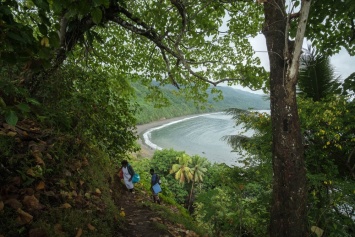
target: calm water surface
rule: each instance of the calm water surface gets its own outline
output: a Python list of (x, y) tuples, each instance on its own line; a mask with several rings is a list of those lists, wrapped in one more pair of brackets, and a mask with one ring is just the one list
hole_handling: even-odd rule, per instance
[[(235, 135), (242, 131), (240, 126), (235, 126), (235, 122), (232, 118), (232, 116), (221, 113), (215, 113), (196, 116), (169, 123), (149, 130), (143, 135), (145, 141), (152, 149), (169, 149), (171, 148), (178, 151), (184, 151), (190, 155), (198, 155), (202, 157), (206, 157), (211, 163), (224, 163), (230, 166), (239, 166), (238, 162), (239, 154), (231, 151), (232, 149), (226, 142), (222, 140), (222, 137), (228, 135)], [(253, 132), (249, 132), (244, 135), (251, 136)]]

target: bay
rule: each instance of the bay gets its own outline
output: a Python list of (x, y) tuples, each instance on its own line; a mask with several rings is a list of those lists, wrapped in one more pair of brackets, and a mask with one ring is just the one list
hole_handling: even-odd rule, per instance
[[(240, 155), (236, 152), (232, 152), (232, 148), (222, 139), (224, 136), (237, 134), (243, 131), (241, 126), (236, 126), (232, 116), (221, 112), (219, 113), (204, 114), (183, 119), (165, 124), (159, 127), (152, 128), (144, 133), (143, 136), (145, 143), (153, 149), (169, 149), (171, 148), (177, 151), (185, 151), (189, 156), (198, 155), (206, 158), (212, 163), (224, 163), (229, 166), (242, 166), (238, 162)], [(249, 131), (243, 135), (250, 136), (254, 133)]]

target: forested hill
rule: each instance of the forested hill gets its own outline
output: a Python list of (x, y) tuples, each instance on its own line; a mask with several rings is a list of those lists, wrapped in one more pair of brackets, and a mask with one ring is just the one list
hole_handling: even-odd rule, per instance
[(164, 96), (170, 103), (170, 105), (161, 107), (156, 107), (154, 103), (146, 99), (148, 92), (148, 88), (138, 84), (133, 85), (137, 95), (137, 103), (141, 106), (141, 111), (137, 116), (138, 124), (141, 124), (157, 120), (192, 114), (222, 111), (229, 108), (250, 109), (254, 109), (261, 110), (270, 109), (270, 104), (267, 96), (248, 92), (234, 88), (218, 86), (217, 89), (221, 90), (223, 94), (223, 100), (217, 101), (213, 100), (213, 95), (209, 94), (208, 103), (196, 105), (191, 101), (187, 101), (183, 96), (176, 95), (174, 92), (178, 89), (172, 86), (166, 86), (161, 89)]

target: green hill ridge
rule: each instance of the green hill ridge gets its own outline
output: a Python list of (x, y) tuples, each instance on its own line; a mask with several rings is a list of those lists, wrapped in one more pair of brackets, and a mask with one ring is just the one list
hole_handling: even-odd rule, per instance
[[(233, 88), (224, 86), (215, 87), (223, 93), (223, 99), (217, 101), (213, 99), (214, 97), (211, 92), (211, 87), (208, 91), (209, 96), (205, 104), (194, 104), (193, 101), (187, 101), (182, 95), (176, 95), (177, 89), (170, 85), (162, 87), (160, 89), (165, 98), (169, 101), (170, 105), (168, 106), (157, 106), (151, 101), (147, 100), (147, 96), (149, 99), (149, 93), (148, 88), (138, 84), (132, 84), (137, 94), (137, 98), (136, 102), (140, 105), (141, 109), (140, 113), (137, 114), (137, 123), (142, 124), (158, 120), (193, 114), (196, 114), (212, 112), (219, 112), (231, 108), (236, 108), (245, 110), (249, 109), (262, 110), (270, 110), (270, 104), (266, 95), (256, 94)], [(161, 101), (157, 101), (154, 103), (158, 103)]]

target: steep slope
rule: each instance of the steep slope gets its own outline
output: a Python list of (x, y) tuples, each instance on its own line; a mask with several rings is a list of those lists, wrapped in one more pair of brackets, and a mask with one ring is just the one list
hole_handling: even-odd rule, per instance
[[(90, 145), (90, 143), (72, 135), (59, 133), (47, 128), (41, 128), (37, 122), (28, 119), (18, 122), (17, 126), (11, 126), (2, 121), (0, 127), (0, 237), (42, 237), (91, 236), (95, 237), (122, 236), (198, 236), (187, 230), (181, 225), (168, 220), (167, 216), (172, 216), (178, 211), (172, 206), (164, 204), (160, 207), (156, 207), (150, 202), (149, 197), (143, 186), (137, 184), (137, 193), (133, 196), (129, 196), (124, 186), (117, 176), (118, 167), (116, 163)], [(120, 215), (122, 207), (127, 215)]]

